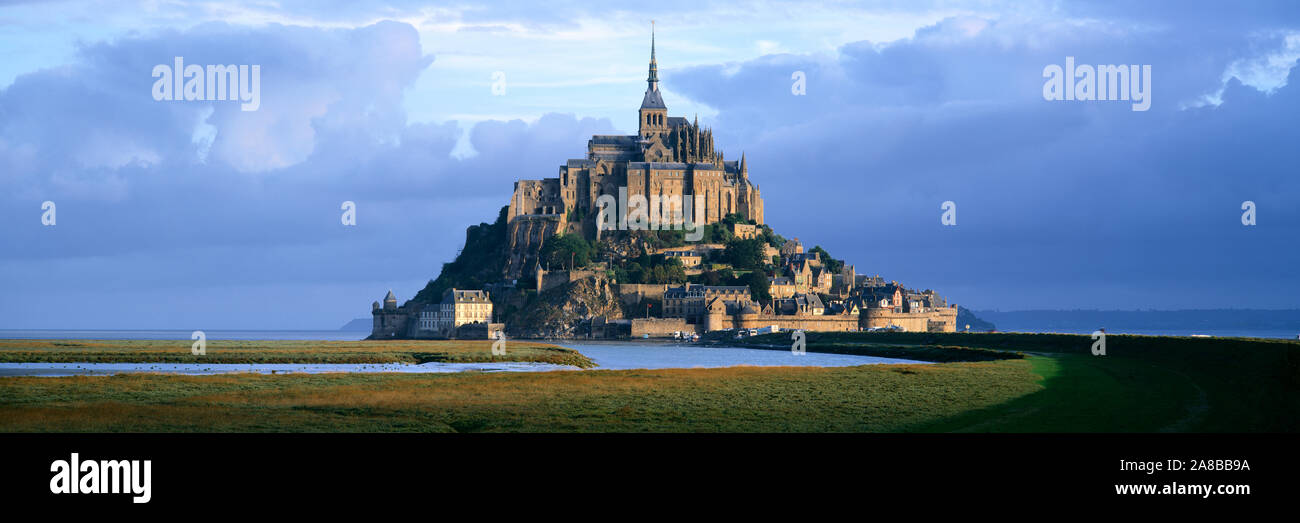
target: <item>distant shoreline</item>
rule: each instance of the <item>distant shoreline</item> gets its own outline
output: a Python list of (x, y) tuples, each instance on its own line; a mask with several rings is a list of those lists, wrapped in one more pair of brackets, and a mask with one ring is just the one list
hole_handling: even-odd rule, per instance
[[(192, 330), (63, 330), (52, 329), (36, 330), (0, 329), (0, 340), (160, 340), (191, 341)], [(209, 341), (363, 341), (368, 333), (328, 330), (310, 331), (246, 330), (230, 331), (213, 330), (205, 332)], [(1223, 338), (1297, 339), (1300, 330), (1268, 329), (1129, 329), (1105, 326), (1106, 332), (1113, 335), (1124, 334), (1152, 336), (1183, 337), (1202, 335)], [(685, 342), (668, 338), (510, 338), (525, 341), (558, 344), (572, 343), (623, 344), (642, 344), (646, 343), (696, 345), (709, 343)], [(1089, 327), (1074, 329), (1052, 328), (1031, 329), (1021, 328), (1003, 328), (999, 323), (997, 332), (1037, 334), (1091, 334), (1097, 327)]]
[(1300, 333), (1300, 309), (1188, 309), (1159, 311), (1153, 310), (1069, 310), (971, 311), (981, 319), (993, 323), (999, 331), (1032, 332), (1090, 333), (1103, 327), (1109, 333), (1186, 336), (1197, 334), (1224, 337), (1296, 338)]
[[(190, 341), (194, 330), (170, 329), (0, 329), (0, 339), (87, 339), (110, 340), (181, 340)], [(207, 340), (273, 341), (278, 340), (355, 341), (360, 341), (370, 333), (364, 332), (329, 330), (286, 330), (214, 329), (204, 331)]]

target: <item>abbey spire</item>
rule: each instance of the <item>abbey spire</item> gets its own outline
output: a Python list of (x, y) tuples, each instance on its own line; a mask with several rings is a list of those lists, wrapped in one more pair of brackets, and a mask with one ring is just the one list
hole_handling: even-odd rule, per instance
[(655, 54), (655, 46), (653, 26), (652, 21), (652, 45), (647, 86), (639, 112), (639, 119), (638, 134), (644, 139), (649, 139), (652, 135), (664, 132), (668, 130), (667, 121), (666, 106), (663, 101), (658, 85), (657, 64)]
[(658, 91), (658, 85), (657, 64), (655, 54), (655, 42), (653, 26), (653, 20), (652, 23), (652, 41), (651, 56), (649, 66), (649, 72), (647, 80), (648, 84), (648, 89)]
[[(588, 241), (603, 239), (605, 234), (632, 225), (626, 222), (610, 230), (608, 220), (637, 207), (635, 198), (645, 198), (648, 205), (641, 206), (649, 220), (669, 214), (669, 220), (686, 219), (685, 213), (673, 215), (675, 210), (691, 209), (691, 220), (705, 225), (720, 222), (735, 213), (758, 225), (764, 224), (763, 202), (757, 185), (750, 182), (748, 157), (739, 151), (731, 162), (723, 156), (718, 135), (698, 113), (669, 117), (659, 84), (657, 27), (652, 26), (649, 38), (648, 76), (644, 94), (635, 133), (594, 135), (587, 142), (586, 156), (561, 163), (558, 177), (517, 181), (507, 211), (511, 254), (503, 273), (510, 279), (524, 278), (546, 263), (540, 254), (543, 242), (557, 234), (579, 234)], [(665, 59), (671, 60), (673, 45), (665, 46)], [(608, 207), (612, 197), (615, 207)]]

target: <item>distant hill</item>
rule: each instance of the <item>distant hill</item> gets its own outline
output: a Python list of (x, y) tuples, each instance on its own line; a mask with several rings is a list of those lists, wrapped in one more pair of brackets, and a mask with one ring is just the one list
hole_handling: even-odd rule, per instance
[(1001, 330), (1033, 332), (1043, 331), (1062, 332), (1089, 332), (1101, 327), (1116, 331), (1245, 330), (1278, 331), (1293, 331), (1300, 334), (1300, 309), (1267, 310), (1257, 309), (1200, 309), (1196, 310), (1052, 310), (1000, 311), (977, 311), (980, 317), (997, 324)]
[(352, 320), (338, 329), (341, 331), (353, 331), (368, 332), (372, 330), (373, 319), (369, 318), (359, 318)]
[(958, 314), (956, 320), (956, 328), (959, 333), (967, 330), (966, 326), (969, 325), (970, 332), (986, 332), (996, 330), (996, 324), (980, 318), (970, 310), (958, 305)]

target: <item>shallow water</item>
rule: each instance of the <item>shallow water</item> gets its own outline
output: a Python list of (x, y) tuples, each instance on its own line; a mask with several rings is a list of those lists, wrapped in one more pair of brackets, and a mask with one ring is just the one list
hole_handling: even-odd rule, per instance
[[(42, 329), (0, 329), (0, 339), (78, 339), (111, 340), (191, 340), (193, 330), (64, 330)], [(347, 331), (295, 330), (216, 330), (203, 330), (207, 340), (309, 340), (336, 341), (355, 341), (364, 339), (370, 332)]]
[(579, 367), (529, 362), (473, 363), (454, 363), (433, 362), (422, 364), (389, 363), (385, 364), (182, 364), (160, 363), (0, 363), (0, 376), (49, 376), (108, 375), (124, 373), (158, 373), (192, 375), (205, 375), (235, 373), (255, 373), (266, 374), (289, 373), (375, 373), (390, 372), (413, 373), (449, 373), (473, 371), (488, 372), (514, 372), (568, 370), (578, 370)]
[[(622, 342), (587, 343), (556, 342), (561, 345), (577, 350), (597, 363), (602, 370), (681, 368), (710, 368), (736, 366), (815, 366), (832, 367), (874, 364), (921, 364), (926, 362), (898, 359), (837, 354), (811, 353), (796, 355), (789, 351), (695, 345), (684, 343)], [(234, 373), (376, 373), (389, 372), (412, 373), (497, 372), (532, 372), (581, 369), (573, 366), (528, 362), (472, 363), (430, 362), (422, 364), (389, 363), (385, 364), (304, 364), (282, 363), (248, 364), (155, 363), (0, 363), (0, 376), (49, 376), (108, 375), (124, 373), (160, 373), (190, 375), (204, 375)]]
[(787, 350), (771, 350), (731, 347), (702, 346), (686, 343), (608, 343), (560, 342), (555, 343), (578, 351), (595, 361), (601, 369), (711, 368), (743, 365), (756, 366), (813, 366), (832, 367), (874, 364), (922, 364), (926, 362), (878, 357), (808, 352), (798, 356)]

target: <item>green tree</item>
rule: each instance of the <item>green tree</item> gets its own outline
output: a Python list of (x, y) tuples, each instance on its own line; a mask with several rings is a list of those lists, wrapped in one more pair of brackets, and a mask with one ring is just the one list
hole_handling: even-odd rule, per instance
[(843, 260), (837, 260), (830, 256), (828, 252), (819, 245), (813, 248), (810, 252), (818, 253), (824, 266), (832, 273), (839, 273), (842, 269), (844, 264)]
[(665, 281), (662, 283), (677, 284), (684, 284), (687, 280), (687, 276), (683, 267), (678, 260), (673, 260), (675, 263), (666, 266), (665, 271)]
[(780, 235), (775, 233), (771, 227), (767, 225), (761, 226), (763, 239), (770, 245), (775, 248), (779, 248), (786, 242), (785, 238)]
[(660, 246), (672, 248), (679, 247), (685, 245), (685, 232), (681, 230), (672, 230), (670, 229), (657, 231), (657, 236)]
[(595, 250), (590, 243), (577, 234), (561, 234), (550, 237), (541, 250), (541, 255), (547, 266), (553, 269), (563, 268), (572, 269), (587, 266)]
[(721, 285), (720, 280), (716, 271), (706, 269), (694, 280), (700, 284), (714, 286)]
[(753, 299), (760, 303), (765, 303), (771, 299), (770, 290), (770, 283), (765, 273), (761, 271), (752, 271), (746, 278), (746, 283), (749, 287)]
[(724, 255), (727, 262), (737, 269), (745, 269), (758, 270), (762, 269), (766, 262), (764, 255), (764, 241), (754, 238), (755, 239), (742, 240), (734, 239), (727, 243)]
[(728, 243), (734, 236), (729, 225), (722, 222), (714, 222), (703, 227), (703, 233), (701, 241), (704, 243)]
[(729, 213), (723, 217), (722, 221), (730, 230), (730, 226), (736, 224), (758, 225), (755, 220), (748, 219), (738, 213)]
[(642, 265), (636, 262), (633, 262), (628, 265), (626, 269), (618, 269), (624, 272), (624, 274), (619, 276), (619, 281), (622, 283), (627, 283), (636, 284), (645, 283), (645, 271)]
[(724, 268), (716, 270), (706, 269), (696, 278), (692, 281), (705, 285), (714, 286), (721, 286), (736, 285), (737, 281), (733, 271), (729, 268)]

